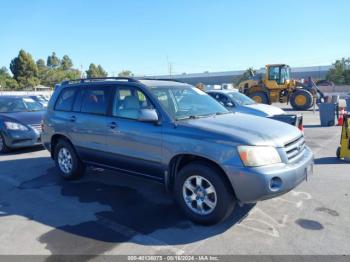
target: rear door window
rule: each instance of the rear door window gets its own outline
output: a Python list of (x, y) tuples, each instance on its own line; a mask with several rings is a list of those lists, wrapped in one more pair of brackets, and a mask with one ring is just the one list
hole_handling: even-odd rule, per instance
[(67, 88), (69, 89), (64, 89), (61, 93), (57, 101), (55, 106), (55, 110), (62, 111), (71, 111), (71, 110), (75, 95), (75, 89), (71, 88)]
[[(91, 88), (81, 89), (80, 93), (81, 105), (80, 112), (94, 114), (98, 114), (103, 115), (107, 114), (109, 92), (109, 88), (103, 87), (95, 87)], [(75, 110), (77, 109), (75, 105)]]

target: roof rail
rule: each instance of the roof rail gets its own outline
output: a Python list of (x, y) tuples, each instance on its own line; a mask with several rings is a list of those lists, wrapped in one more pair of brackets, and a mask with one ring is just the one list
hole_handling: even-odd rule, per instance
[(66, 85), (76, 83), (94, 82), (95, 81), (112, 80), (126, 80), (129, 82), (140, 82), (136, 79), (131, 77), (96, 77), (94, 78), (86, 78), (70, 80), (62, 81), (61, 85)]
[(160, 78), (144, 77), (136, 77), (137, 80), (149, 80), (164, 81), (171, 81), (176, 82), (183, 83), (183, 82), (177, 79), (165, 78)]

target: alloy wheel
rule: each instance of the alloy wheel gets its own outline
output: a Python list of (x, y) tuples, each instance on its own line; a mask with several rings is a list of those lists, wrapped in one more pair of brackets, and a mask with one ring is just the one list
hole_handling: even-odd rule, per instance
[(71, 154), (68, 149), (63, 147), (63, 148), (60, 149), (58, 155), (58, 163), (60, 168), (63, 173), (67, 174), (71, 173), (73, 166), (72, 158)]
[(186, 179), (183, 185), (183, 197), (187, 207), (197, 214), (202, 215), (207, 215), (213, 212), (217, 204), (217, 194), (215, 189), (213, 185), (205, 178), (199, 175), (195, 175), (190, 177)]

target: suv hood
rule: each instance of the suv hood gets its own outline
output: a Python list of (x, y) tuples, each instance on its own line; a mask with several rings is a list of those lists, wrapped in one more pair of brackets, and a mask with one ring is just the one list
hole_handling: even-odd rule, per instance
[(179, 125), (186, 126), (192, 128), (200, 129), (204, 131), (230, 137), (232, 137), (233, 141), (234, 142), (247, 145), (265, 145), (278, 147), (282, 147), (286, 144), (302, 136), (300, 130), (293, 126), (282, 122), (270, 119), (246, 114), (236, 113), (228, 114), (196, 119), (191, 119), (180, 122)]
[(7, 120), (11, 120), (27, 125), (37, 125), (41, 123), (41, 119), (42, 120), (45, 113), (45, 111), (36, 111), (34, 112), (24, 112), (4, 113), (0, 113), (0, 117), (2, 117)]

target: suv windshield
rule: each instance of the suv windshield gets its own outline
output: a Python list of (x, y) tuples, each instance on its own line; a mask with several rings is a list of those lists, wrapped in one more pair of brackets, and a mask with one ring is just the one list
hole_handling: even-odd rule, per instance
[(222, 114), (231, 113), (229, 111), (214, 99), (202, 91), (194, 87), (188, 86), (180, 87), (162, 86), (150, 88), (152, 89), (150, 90), (170, 116), (177, 120), (209, 116), (217, 114)]
[(43, 106), (39, 103), (28, 97), (0, 97), (0, 113), (5, 113), (22, 112), (35, 111), (39, 111), (44, 110)]
[(256, 102), (250, 98), (243, 94), (238, 92), (231, 92), (227, 94), (232, 99), (235, 104), (240, 105), (249, 105), (256, 104)]

